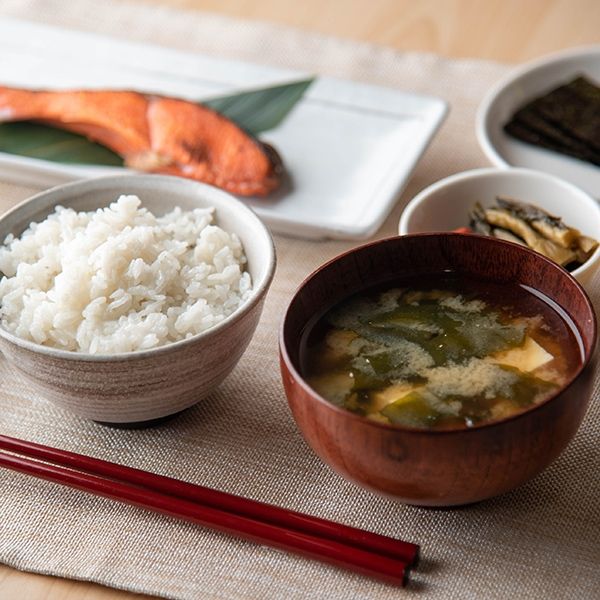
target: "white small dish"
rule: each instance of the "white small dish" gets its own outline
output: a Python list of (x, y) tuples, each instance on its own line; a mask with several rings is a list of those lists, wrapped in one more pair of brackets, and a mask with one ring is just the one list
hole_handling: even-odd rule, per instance
[(554, 54), (524, 65), (512, 72), (491, 89), (480, 105), (476, 119), (476, 132), (479, 143), (486, 156), (495, 166), (502, 167), (513, 166), (535, 169), (556, 175), (577, 185), (595, 197), (600, 197), (600, 167), (560, 153), (536, 147), (513, 138), (503, 131), (503, 127), (519, 107), (538, 96), (543, 94), (581, 74), (585, 75), (595, 81), (600, 83), (600, 45), (597, 45)]
[[(420, 192), (407, 205), (400, 219), (399, 231), (401, 235), (425, 232), (439, 232), (450, 231), (469, 225), (469, 213), (477, 201), (484, 207), (493, 204), (497, 196), (509, 197), (522, 202), (535, 205), (551, 214), (561, 217), (566, 225), (577, 228), (585, 235), (600, 240), (600, 207), (597, 202), (582, 190), (570, 183), (559, 178), (542, 172), (519, 168), (509, 169), (483, 168), (459, 173), (438, 181)], [(588, 285), (600, 267), (600, 247), (586, 263), (571, 273), (584, 286)]]

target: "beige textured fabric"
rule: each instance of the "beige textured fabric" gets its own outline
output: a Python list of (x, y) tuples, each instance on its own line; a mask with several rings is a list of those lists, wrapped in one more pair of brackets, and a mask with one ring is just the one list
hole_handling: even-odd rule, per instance
[[(433, 599), (480, 599), (599, 598), (600, 583), (600, 445), (600, 409), (597, 391), (581, 431), (561, 458), (534, 481), (503, 497), (458, 510), (427, 510), (404, 506), (375, 496), (341, 479), (314, 456), (301, 438), (288, 411), (278, 373), (277, 331), (281, 315), (297, 284), (320, 263), (352, 245), (340, 242), (314, 243), (278, 237), (279, 268), (256, 337), (236, 370), (212, 397), (163, 426), (146, 430), (116, 430), (80, 420), (34, 397), (0, 360), (0, 431), (165, 474), (421, 543), (425, 562), (406, 592), (347, 572), (240, 541), (184, 523), (9, 472), (0, 471), (0, 561), (22, 569), (96, 581), (111, 586), (176, 598), (398, 598), (418, 595)], [(444, 96), (452, 104), (449, 118), (416, 170), (404, 196), (378, 236), (394, 234), (402, 205), (424, 186), (451, 173), (487, 164), (475, 141), (473, 122), (476, 106), (489, 86), (507, 71), (506, 66), (480, 61), (447, 61), (431, 55), (408, 54), (249, 22), (238, 22), (215, 16), (145, 8), (121, 2), (2, 0), (0, 13), (197, 51), (303, 69)], [(4, 210), (33, 191), (0, 183), (0, 209)]]

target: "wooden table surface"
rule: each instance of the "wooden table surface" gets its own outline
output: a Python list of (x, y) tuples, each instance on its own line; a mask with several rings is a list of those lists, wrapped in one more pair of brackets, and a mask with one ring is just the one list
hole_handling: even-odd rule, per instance
[[(331, 35), (390, 46), (398, 49), (433, 52), (450, 57), (473, 57), (518, 63), (558, 50), (579, 45), (600, 43), (600, 2), (594, 0), (315, 0), (297, 2), (277, 0), (134, 0), (148, 6), (161, 4), (187, 10), (204, 10), (236, 17), (270, 21)], [(31, 600), (118, 600), (151, 598), (106, 588), (99, 585), (25, 573), (0, 565), (0, 600), (26, 599)]]

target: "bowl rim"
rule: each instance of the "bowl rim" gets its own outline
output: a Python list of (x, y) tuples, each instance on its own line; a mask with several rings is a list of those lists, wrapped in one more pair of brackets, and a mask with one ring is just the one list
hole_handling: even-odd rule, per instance
[(250, 297), (224, 319), (206, 330), (189, 337), (149, 349), (107, 354), (102, 353), (95, 354), (66, 350), (43, 345), (18, 337), (0, 325), (0, 337), (10, 343), (32, 352), (63, 360), (87, 362), (111, 362), (139, 360), (171, 352), (213, 336), (240, 320), (260, 302), (271, 284), (275, 272), (277, 260), (274, 242), (269, 230), (254, 211), (230, 193), (205, 183), (170, 175), (125, 173), (82, 179), (58, 185), (35, 194), (22, 201), (0, 216), (0, 222), (17, 212), (27, 205), (33, 203), (46, 196), (64, 190), (76, 190), (80, 187), (84, 192), (88, 186), (105, 185), (108, 190), (114, 182), (115, 192), (119, 193), (117, 187), (123, 180), (136, 181), (148, 180), (161, 181), (168, 185), (193, 188), (201, 193), (207, 193), (214, 196), (220, 196), (251, 220), (258, 228), (266, 243), (268, 254), (268, 265), (264, 276), (257, 287), (253, 284)]
[[(597, 213), (600, 221), (600, 205), (585, 191), (576, 185), (555, 175), (533, 169), (521, 167), (509, 167), (505, 168), (493, 167), (483, 167), (454, 173), (431, 184), (420, 191), (407, 203), (400, 217), (398, 228), (399, 235), (413, 235), (420, 232), (412, 232), (408, 230), (408, 223), (417, 209), (426, 202), (429, 197), (444, 189), (469, 180), (486, 179), (496, 176), (503, 178), (518, 178), (536, 180), (545, 180), (561, 188)], [(570, 272), (574, 277), (581, 276), (593, 268), (595, 264), (600, 262), (600, 244), (589, 259), (579, 267)]]
[(558, 64), (591, 55), (600, 55), (600, 46), (589, 44), (565, 50), (557, 51), (527, 62), (513, 69), (503, 77), (486, 93), (477, 110), (475, 120), (475, 129), (476, 137), (480, 147), (490, 162), (494, 165), (501, 168), (508, 168), (513, 166), (501, 156), (492, 143), (489, 133), (489, 115), (496, 101), (505, 88), (554, 63)]
[(438, 233), (420, 233), (401, 236), (390, 236), (361, 245), (346, 251), (334, 257), (310, 273), (301, 283), (295, 291), (285, 311), (279, 330), (279, 349), (281, 360), (293, 376), (295, 382), (314, 400), (345, 419), (391, 432), (401, 432), (419, 435), (457, 435), (469, 432), (473, 433), (499, 426), (527, 416), (554, 401), (571, 387), (591, 361), (594, 356), (598, 338), (597, 318), (591, 300), (582, 285), (568, 272), (549, 259), (534, 251), (513, 243), (484, 236), (472, 235), (473, 239), (482, 240), (486, 243), (512, 247), (518, 251), (530, 254), (536, 259), (546, 263), (552, 268), (560, 271), (562, 275), (572, 280), (584, 299), (587, 309), (591, 316), (592, 333), (590, 351), (582, 360), (576, 371), (566, 384), (539, 404), (535, 404), (520, 412), (500, 419), (468, 427), (458, 427), (442, 429), (431, 429), (383, 423), (356, 414), (335, 405), (316, 392), (306, 381), (293, 364), (288, 352), (284, 333), (290, 309), (307, 283), (323, 271), (339, 260), (357, 251), (361, 251), (373, 246), (403, 239), (411, 239), (429, 237), (469, 238), (463, 234), (450, 232), (440, 232)]

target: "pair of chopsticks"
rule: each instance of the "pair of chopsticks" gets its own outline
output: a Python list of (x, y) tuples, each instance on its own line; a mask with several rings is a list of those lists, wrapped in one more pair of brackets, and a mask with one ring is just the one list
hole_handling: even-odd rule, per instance
[(403, 586), (407, 584), (410, 569), (416, 565), (419, 557), (419, 546), (417, 545), (223, 492), (110, 462), (6, 436), (0, 435), (0, 466), (83, 491), (178, 518), (248, 540), (322, 561), (391, 583)]

